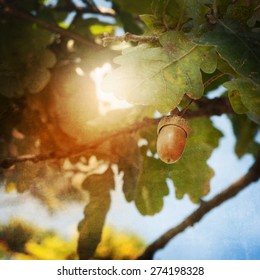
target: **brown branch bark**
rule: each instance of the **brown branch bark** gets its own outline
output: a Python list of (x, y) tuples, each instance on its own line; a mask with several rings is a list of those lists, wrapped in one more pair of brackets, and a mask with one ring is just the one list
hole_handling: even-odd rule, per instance
[(133, 42), (146, 43), (150, 43), (159, 42), (159, 38), (158, 36), (154, 36), (136, 35), (128, 32), (121, 36), (108, 36), (110, 35), (104, 36), (103, 41), (103, 45), (106, 46), (110, 43), (113, 42), (123, 42), (123, 41), (127, 42), (131, 41)]
[[(54, 151), (50, 153), (46, 154), (34, 155), (23, 155), (15, 157), (11, 157), (2, 159), (0, 157), (0, 168), (8, 168), (17, 163), (31, 161), (36, 163), (41, 161), (50, 160), (55, 160), (63, 158), (79, 156), (88, 150), (93, 150), (106, 141), (113, 138), (123, 134), (128, 134), (136, 132), (142, 128), (147, 127), (158, 124), (161, 118), (154, 119), (150, 118), (146, 118), (141, 121), (133, 124), (132, 125), (117, 131), (113, 131), (106, 133), (102, 134), (102, 136), (87, 144), (83, 146), (79, 146), (75, 149), (65, 153), (58, 153)], [(209, 100), (208, 99), (196, 101), (200, 109), (196, 111), (190, 111), (186, 112), (185, 117), (187, 119), (191, 119), (199, 117), (209, 117), (215, 115), (215, 116), (225, 114), (233, 113), (232, 109), (227, 98), (221, 98), (223, 97)]]
[(219, 1), (215, 0), (213, 2), (213, 16), (216, 18), (218, 18), (218, 2)]
[(225, 113), (228, 114), (233, 114), (234, 112), (231, 106), (228, 98), (224, 97), (220, 97), (220, 98), (209, 99), (205, 98), (201, 98), (201, 99), (196, 101), (197, 106), (198, 104), (199, 109), (195, 111), (190, 111), (188, 110), (185, 114), (185, 118), (188, 119), (199, 117), (219, 116)]
[(215, 208), (236, 195), (250, 184), (256, 181), (260, 178), (260, 156), (258, 158), (245, 175), (232, 184), (227, 188), (213, 198), (206, 202), (202, 202), (199, 208), (190, 215), (182, 222), (180, 224), (169, 230), (151, 244), (146, 248), (142, 255), (140, 255), (138, 259), (144, 259), (148, 260), (153, 259), (154, 254), (160, 249), (165, 247), (169, 241), (189, 227), (193, 226), (194, 224), (198, 222), (208, 213), (214, 208)]

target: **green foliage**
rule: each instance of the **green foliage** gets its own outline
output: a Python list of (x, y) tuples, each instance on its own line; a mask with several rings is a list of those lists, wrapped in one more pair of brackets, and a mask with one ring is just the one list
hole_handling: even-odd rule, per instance
[(9, 249), (16, 252), (23, 252), (25, 244), (32, 238), (35, 232), (34, 231), (30, 226), (24, 223), (19, 220), (11, 220), (9, 224), (5, 225), (1, 224), (0, 227), (0, 241), (3, 243), (7, 244)]
[(118, 4), (122, 9), (134, 14), (138, 15), (142, 13), (147, 13), (151, 12), (151, 1), (147, 0), (143, 0), (141, 5), (140, 6), (140, 1), (136, 0), (116, 0), (112, 2), (114, 2)]
[(256, 158), (259, 153), (260, 147), (259, 143), (255, 142), (255, 138), (257, 133), (259, 129), (259, 126), (257, 125), (245, 116), (246, 115), (240, 116), (235, 115), (230, 117), (232, 122), (234, 132), (236, 136), (235, 152), (238, 157), (240, 158), (246, 154), (248, 153), (253, 154)]
[(259, 63), (259, 58), (260, 56), (259, 47), (257, 43), (259, 37), (257, 33), (243, 29), (236, 22), (224, 21), (220, 21), (220, 24), (215, 28), (218, 30), (208, 32), (200, 38), (199, 42), (208, 45), (215, 45), (217, 51), (222, 58), (227, 61), (232, 68), (239, 74), (245, 77), (252, 79), (256, 83), (260, 84)]
[(118, 156), (118, 165), (119, 171), (124, 171), (123, 184), (123, 190), (126, 200), (129, 202), (134, 200), (136, 195), (136, 191), (138, 179), (140, 173), (141, 163), (141, 154), (136, 142), (136, 137), (132, 136), (128, 137), (124, 136), (119, 137), (114, 145), (113, 149), (113, 153)]
[[(52, 212), (70, 200), (87, 201), (83, 219), (79, 225), (78, 256), (83, 259), (100, 258), (132, 258), (112, 250), (108, 255), (104, 254), (109, 242), (123, 245), (111, 240), (111, 233), (102, 248), (100, 241), (107, 233), (103, 230), (107, 213), (111, 203), (110, 192), (116, 185), (112, 169), (115, 165), (123, 179), (123, 191), (126, 201), (133, 203), (142, 215), (154, 215), (163, 210), (164, 197), (169, 193), (166, 179), (171, 179), (174, 184), (176, 197), (180, 199), (185, 195), (189, 196), (192, 202), (198, 203), (210, 190), (210, 181), (215, 171), (206, 163), (218, 145), (221, 134), (203, 114), (210, 115), (216, 111), (208, 112), (207, 104), (212, 104), (207, 94), (223, 85), (226, 89), (229, 101), (235, 113), (230, 117), (236, 138), (235, 151), (239, 158), (249, 153), (256, 158), (259, 152), (259, 145), (255, 140), (260, 125), (259, 18), (259, 1), (166, 0), (142, 1), (119, 0), (109, 1), (116, 15), (103, 17), (101, 10), (83, 14), (69, 1), (60, 0), (50, 6), (50, 1), (4, 1), (2, 5), (9, 5), (1, 9), (0, 37), (0, 180), (7, 191), (29, 192), (43, 202)], [(193, 99), (193, 103), (189, 108), (192, 118), (189, 122), (192, 132), (187, 139), (187, 144), (181, 159), (173, 165), (167, 165), (159, 160), (156, 151), (156, 119), (150, 120), (159, 112), (166, 114), (177, 107), (182, 110)], [(15, 249), (30, 258), (76, 258), (74, 249), (55, 236), (49, 236), (37, 243), (30, 234), (13, 247), (9, 246), (15, 234), (9, 229), (10, 239), (0, 244), (0, 251)], [(114, 61), (114, 69), (106, 77), (103, 85), (106, 90), (114, 92), (116, 96), (132, 104), (132, 108), (113, 110), (104, 115), (99, 110), (100, 102), (97, 97), (95, 85), (90, 76), (95, 68)], [(153, 41), (128, 42), (127, 48), (115, 42), (106, 48), (102, 46), (102, 33), (118, 34), (121, 30), (141, 35), (141, 40), (151, 36)], [(225, 112), (227, 104), (217, 105)], [(61, 248), (51, 255), (54, 246)], [(81, 8), (93, 9), (90, 4)], [(32, 157), (33, 161), (27, 161), (26, 157)], [(5, 159), (14, 159), (7, 164)]]
[(110, 190), (114, 188), (114, 180), (112, 170), (108, 169), (103, 175), (92, 175), (85, 180), (83, 184), (83, 188), (89, 192), (89, 202), (86, 207), (84, 213), (85, 215), (84, 220), (80, 221), (79, 228), (78, 252), (80, 259), (88, 259), (92, 257), (101, 239), (102, 231), (106, 215), (109, 209), (110, 205)]
[[(135, 203), (137, 207), (141, 214), (146, 215), (153, 215), (161, 211), (163, 207), (163, 197), (169, 194), (168, 188), (166, 183), (166, 179), (168, 171), (159, 160), (152, 157), (145, 157), (143, 165), (143, 170), (138, 178), (135, 197)], [(150, 179), (152, 175), (153, 180)]]
[[(78, 259), (76, 252), (76, 246), (77, 240), (75, 236), (70, 236), (65, 239), (56, 232), (45, 230), (28, 223), (22, 220), (11, 220), (7, 225), (0, 225), (0, 259), (31, 260), (74, 260)], [(131, 259), (135, 259), (142, 251), (145, 245), (144, 241), (134, 234), (116, 231), (116, 229), (110, 226), (106, 226), (103, 232), (101, 241), (94, 255), (94, 259), (112, 260)]]
[[(248, 110), (249, 111), (254, 113), (258, 115), (260, 115), (260, 86), (254, 84), (251, 80), (247, 79), (237, 79), (224, 83), (224, 86), (229, 89), (229, 95), (231, 95), (234, 93), (237, 97), (235, 101), (237, 103), (232, 102), (231, 98), (231, 103), (237, 113), (241, 113), (240, 109), (242, 106), (247, 108)], [(242, 107), (242, 114), (243, 113), (244, 113), (243, 109)], [(237, 109), (238, 105), (240, 107)], [(239, 103), (241, 104), (236, 104)]]
[(38, 93), (46, 86), (50, 79), (50, 75), (49, 68), (53, 67), (56, 62), (56, 58), (53, 52), (46, 48), (51, 42), (52, 38), (52, 34), (49, 32), (40, 28), (34, 24), (19, 21), (11, 18), (4, 22), (0, 26), (0, 40), (1, 44), (0, 51), (0, 58), (1, 62), (0, 67), (0, 75), (1, 87), (0, 94), (7, 97), (20, 97), (27, 91), (30, 93)]
[(182, 28), (198, 30), (200, 24), (205, 23), (203, 18), (210, 9), (205, 5), (213, 2), (210, 0), (188, 0), (184, 1), (178, 0), (156, 0), (152, 2), (151, 6), (152, 14), (147, 14), (141, 15), (141, 18), (147, 26), (152, 33), (160, 33), (170, 29), (174, 29), (178, 30)]
[[(114, 90), (115, 94), (121, 99), (125, 99), (129, 102), (134, 104), (151, 105), (160, 111), (165, 113), (179, 105), (180, 102), (185, 94), (194, 99), (198, 99), (202, 97), (204, 89), (200, 69), (207, 73), (211, 73), (215, 71), (217, 62), (214, 54), (211, 48), (205, 47), (200, 47), (192, 42), (180, 32), (169, 31), (160, 37), (160, 42), (161, 46), (153, 47), (146, 45), (130, 48), (124, 51), (122, 56), (116, 58), (115, 62), (121, 66), (106, 77), (105, 84), (105, 89), (109, 91)], [(117, 80), (117, 88), (113, 87)]]
[(126, 3), (122, 1), (117, 1), (119, 2), (119, 6), (116, 2), (112, 4), (114, 9), (117, 13), (121, 23), (122, 24), (124, 29), (126, 32), (130, 32), (136, 34), (140, 34), (142, 33), (142, 29), (139, 26), (134, 19), (133, 15), (124, 9)]
[(210, 190), (210, 185), (209, 183), (214, 174), (213, 170), (208, 166), (207, 161), (211, 155), (213, 150), (218, 146), (219, 139), (222, 135), (212, 124), (210, 120), (205, 118), (201, 118), (190, 121), (192, 132), (187, 141), (187, 145), (184, 153), (181, 159), (173, 166), (171, 173), (171, 179), (173, 180), (176, 192), (176, 197), (180, 199), (186, 194), (188, 194), (191, 200), (198, 203), (200, 198), (206, 195)]

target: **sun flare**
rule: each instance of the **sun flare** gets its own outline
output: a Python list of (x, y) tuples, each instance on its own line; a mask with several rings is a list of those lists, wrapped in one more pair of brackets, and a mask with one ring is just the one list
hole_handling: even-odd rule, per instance
[(94, 80), (96, 88), (96, 91), (97, 97), (99, 101), (99, 110), (101, 114), (105, 114), (109, 111), (115, 109), (119, 109), (128, 108), (132, 106), (132, 105), (127, 102), (123, 100), (119, 100), (112, 92), (107, 92), (103, 91), (102, 87), (102, 83), (104, 76), (112, 70), (112, 68), (111, 64), (107, 63), (105, 63), (102, 67), (98, 67), (94, 70), (92, 71), (90, 75), (93, 80)]

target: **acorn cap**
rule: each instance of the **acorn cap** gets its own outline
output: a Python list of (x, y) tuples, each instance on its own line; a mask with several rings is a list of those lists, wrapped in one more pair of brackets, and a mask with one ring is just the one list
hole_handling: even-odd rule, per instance
[(175, 115), (173, 116), (168, 116), (162, 117), (158, 125), (157, 129), (157, 133), (158, 135), (160, 131), (164, 126), (173, 125), (179, 127), (185, 131), (186, 135), (187, 136), (188, 136), (191, 130), (186, 120), (182, 117)]

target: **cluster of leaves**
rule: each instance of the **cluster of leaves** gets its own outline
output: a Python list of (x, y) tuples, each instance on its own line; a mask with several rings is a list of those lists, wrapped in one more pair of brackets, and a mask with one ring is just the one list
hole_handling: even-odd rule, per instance
[[(148, 1), (118, 0), (110, 1), (116, 14), (105, 19), (94, 15), (103, 13), (90, 1), (82, 1), (80, 9), (73, 1), (59, 0), (54, 6), (45, 1), (3, 1), (0, 25), (0, 155), (1, 159), (23, 155), (47, 155), (52, 161), (42, 161), (40, 156), (34, 161), (1, 166), (1, 179), (7, 190), (14, 187), (18, 192), (31, 191), (52, 209), (67, 199), (87, 200), (85, 215), (79, 226), (78, 254), (80, 258), (92, 258), (100, 242), (107, 212), (111, 205), (110, 192), (118, 185), (113, 166), (117, 166), (119, 174), (123, 174), (123, 190), (126, 200), (135, 204), (141, 215), (154, 215), (162, 210), (164, 197), (169, 193), (167, 179), (173, 180), (177, 199), (187, 194), (195, 204), (210, 191), (210, 180), (214, 174), (207, 162), (222, 135), (207, 117), (189, 121), (192, 131), (182, 158), (171, 167), (159, 161), (155, 148), (156, 138), (156, 128), (152, 126), (135, 129), (128, 129), (147, 117), (154, 117), (156, 110), (164, 114), (177, 107), (182, 110), (189, 100), (208, 99), (208, 92), (223, 85), (232, 106), (237, 115), (230, 117), (237, 137), (236, 152), (239, 157), (247, 153), (257, 154), (260, 146), (253, 140), (258, 130), (260, 112), (259, 35), (259, 7), (256, 1), (217, 1), (207, 0), (160, 0)], [(115, 68), (105, 79), (104, 88), (115, 93), (120, 99), (125, 99), (135, 107), (112, 111), (102, 116), (98, 110), (98, 103), (93, 82), (89, 75), (92, 70), (106, 62), (111, 62), (114, 57)], [(103, 48), (100, 36), (105, 32), (113, 33), (123, 27), (125, 31), (157, 37), (157, 42), (129, 45), (119, 56), (113, 47)], [(195, 111), (200, 108), (195, 104), (189, 108)], [(77, 13), (70, 21), (71, 12)]]

